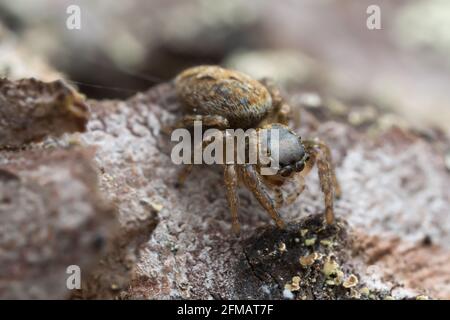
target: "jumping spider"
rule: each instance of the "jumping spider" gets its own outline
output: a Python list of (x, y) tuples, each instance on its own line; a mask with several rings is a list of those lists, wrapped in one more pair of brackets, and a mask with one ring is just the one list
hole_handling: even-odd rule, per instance
[[(340, 196), (340, 188), (336, 178), (332, 162), (330, 150), (326, 144), (317, 140), (303, 140), (295, 133), (287, 127), (290, 109), (281, 96), (280, 91), (268, 80), (257, 81), (240, 72), (226, 69), (216, 66), (196, 66), (188, 69), (180, 73), (175, 79), (175, 85), (177, 96), (183, 105), (184, 116), (178, 123), (178, 127), (192, 127), (194, 121), (202, 121), (202, 126), (220, 129), (240, 129), (254, 128), (258, 130), (262, 128), (270, 130), (277, 129), (279, 133), (279, 171), (274, 175), (261, 175), (261, 165), (239, 164), (224, 164), (224, 177), (228, 202), (231, 210), (233, 229), (239, 233), (237, 186), (242, 182), (254, 195), (258, 201), (280, 228), (284, 227), (284, 222), (280, 217), (277, 209), (285, 203), (292, 203), (301, 193), (305, 187), (304, 177), (317, 162), (320, 184), (324, 197), (326, 222), (331, 225), (334, 220), (333, 204), (334, 196)], [(296, 190), (285, 198), (280, 188), (287, 181), (296, 181)], [(183, 183), (193, 166), (188, 164), (179, 176), (179, 182)], [(276, 199), (271, 198), (267, 190), (273, 190)]]

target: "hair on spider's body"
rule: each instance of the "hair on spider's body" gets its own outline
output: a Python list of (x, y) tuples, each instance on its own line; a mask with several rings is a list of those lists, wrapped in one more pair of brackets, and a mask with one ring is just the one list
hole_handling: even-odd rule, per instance
[[(269, 214), (279, 227), (283, 228), (284, 224), (278, 213), (278, 208), (284, 204), (293, 202), (305, 188), (304, 176), (317, 164), (321, 189), (324, 194), (325, 206), (325, 215), (328, 225), (334, 221), (333, 199), (341, 193), (333, 168), (330, 150), (327, 145), (322, 142), (314, 140), (303, 140), (294, 132), (287, 127), (290, 111), (290, 107), (285, 102), (276, 86), (268, 80), (257, 81), (249, 76), (237, 71), (225, 69), (218, 66), (196, 66), (188, 69), (180, 73), (175, 79), (175, 87), (178, 98), (183, 105), (184, 117), (178, 122), (178, 127), (192, 127), (195, 121), (202, 121), (202, 126), (224, 130), (229, 129), (246, 129), (250, 128), (272, 130), (277, 130), (279, 135), (278, 153), (279, 169), (275, 175), (261, 175), (261, 169), (265, 166), (260, 163), (252, 164), (224, 164), (224, 177), (228, 202), (231, 210), (234, 231), (239, 231), (237, 186), (241, 183), (246, 186)], [(287, 181), (295, 181), (297, 185), (295, 192), (284, 197), (281, 188)], [(193, 166), (189, 165), (180, 173), (179, 182), (183, 183)], [(274, 199), (269, 194), (270, 189), (275, 195)]]

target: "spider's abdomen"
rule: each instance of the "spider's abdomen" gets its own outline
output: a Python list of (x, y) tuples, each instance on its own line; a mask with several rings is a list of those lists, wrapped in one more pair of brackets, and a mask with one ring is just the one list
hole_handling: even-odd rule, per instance
[(177, 95), (189, 114), (210, 115), (219, 115), (227, 118), (230, 124), (231, 128), (244, 128), (255, 127), (268, 113), (272, 105), (271, 95), (264, 85), (239, 71), (229, 70), (216, 66), (199, 66), (185, 70), (176, 77), (175, 84)]

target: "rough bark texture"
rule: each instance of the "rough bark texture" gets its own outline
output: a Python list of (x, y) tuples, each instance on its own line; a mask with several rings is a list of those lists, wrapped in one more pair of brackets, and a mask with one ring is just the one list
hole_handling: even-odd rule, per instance
[(83, 131), (88, 119), (88, 110), (81, 96), (76, 92), (67, 86), (61, 81), (57, 81), (46, 83), (32, 78), (15, 81), (10, 81), (6, 79), (0, 79), (0, 147), (18, 147), (28, 142), (38, 140), (48, 135), (58, 136), (65, 132)]
[(108, 234), (112, 231), (113, 211), (110, 205), (104, 202), (98, 189), (96, 172), (92, 164), (93, 149), (66, 148), (50, 149), (37, 148), (33, 150), (14, 152), (2, 151), (0, 159), (0, 297), (4, 298), (62, 298), (70, 293), (66, 286), (66, 268), (71, 265), (79, 265), (83, 273), (93, 266), (101, 252)]
[[(183, 187), (176, 187), (178, 167), (170, 159), (170, 138), (164, 129), (177, 117), (179, 106), (171, 83), (153, 88), (126, 101), (88, 101), (92, 113), (85, 132), (48, 139), (27, 146), (27, 152), (0, 151), (1, 182), (0, 215), (3, 227), (0, 256), (1, 265), (21, 267), (13, 279), (7, 266), (0, 272), (1, 296), (27, 297), (35, 293), (26, 290), (31, 282), (41, 293), (40, 297), (65, 297), (65, 267), (69, 264), (83, 265), (83, 289), (71, 295), (76, 298), (172, 299), (177, 298), (267, 298), (330, 299), (355, 298), (367, 299), (412, 298), (424, 294), (439, 298), (450, 298), (449, 250), (450, 236), (449, 196), (450, 178), (444, 159), (444, 148), (448, 147), (448, 140), (438, 132), (416, 133), (412, 129), (386, 126), (385, 116), (366, 116), (348, 103), (338, 107), (330, 102), (312, 106), (307, 104), (301, 92), (292, 96), (291, 103), (296, 110), (302, 109), (301, 126), (296, 129), (303, 137), (321, 137), (331, 146), (343, 192), (342, 198), (335, 203), (339, 223), (327, 229), (322, 222), (323, 203), (315, 171), (308, 178), (306, 191), (290, 206), (282, 209), (283, 218), (289, 223), (285, 231), (271, 226), (271, 220), (248, 191), (240, 189), (241, 207), (240, 211), (241, 237), (233, 235), (220, 167), (197, 166)], [(85, 250), (100, 231), (116, 219), (120, 226), (118, 232), (107, 231), (112, 235), (106, 254)], [(43, 238), (53, 248), (42, 255), (35, 252)], [(98, 203), (107, 203), (115, 208), (116, 216), (101, 214), (110, 211)], [(50, 228), (53, 237), (41, 232)], [(292, 126), (300, 121), (296, 112)], [(20, 285), (20, 291), (5, 290)], [(95, 150), (91, 161), (88, 150)], [(73, 257), (67, 258), (68, 246)], [(69, 147), (74, 144), (79, 145), (75, 150)]]

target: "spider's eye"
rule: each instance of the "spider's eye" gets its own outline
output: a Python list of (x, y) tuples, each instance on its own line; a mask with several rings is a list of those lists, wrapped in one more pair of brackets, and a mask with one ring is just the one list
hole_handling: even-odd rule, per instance
[(305, 166), (304, 162), (297, 162), (295, 165), (295, 169), (297, 172), (301, 172), (304, 168)]
[(287, 166), (283, 168), (282, 168), (279, 173), (280, 175), (284, 177), (288, 177), (292, 172), (292, 168), (293, 167)]

